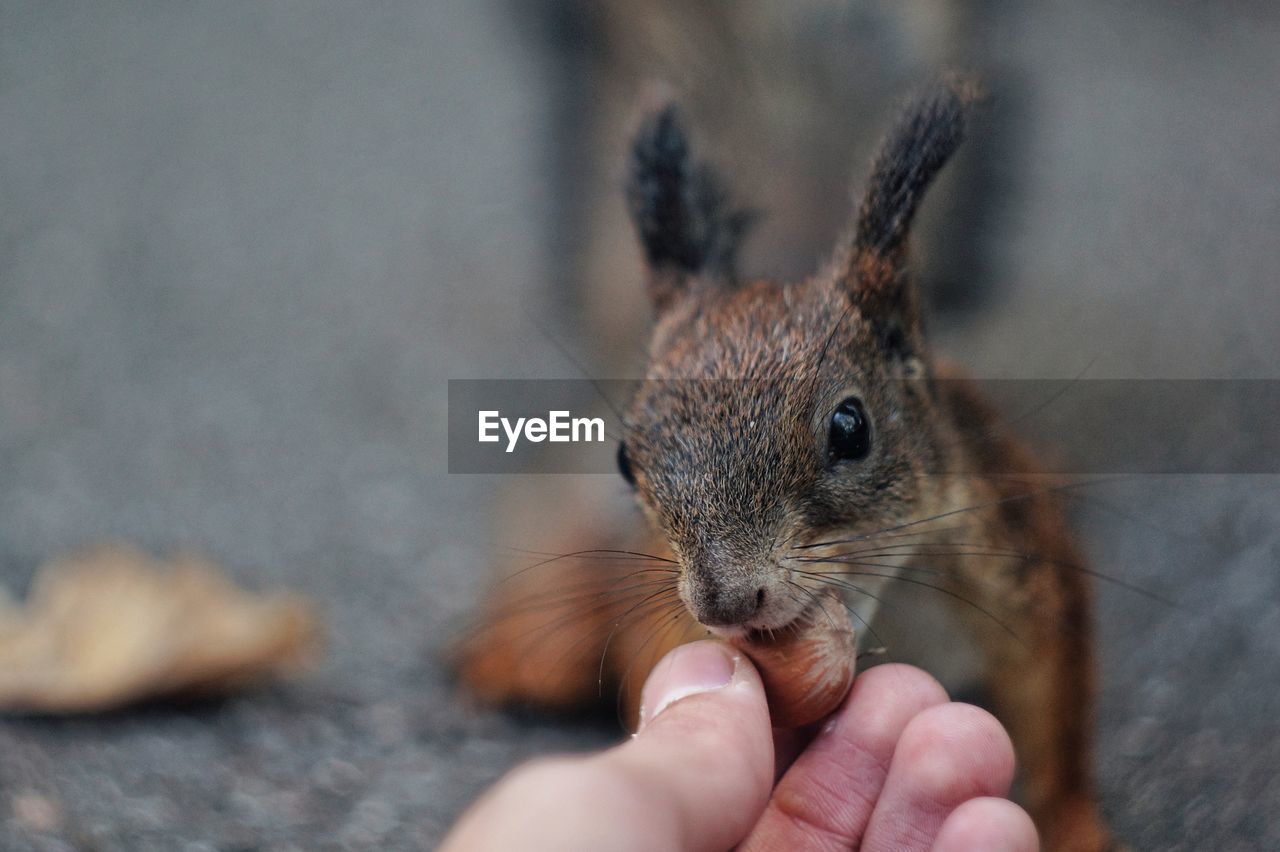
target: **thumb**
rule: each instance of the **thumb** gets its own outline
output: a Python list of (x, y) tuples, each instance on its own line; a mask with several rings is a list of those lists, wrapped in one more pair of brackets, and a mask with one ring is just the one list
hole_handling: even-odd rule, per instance
[(653, 670), (643, 690), (639, 730), (631, 741), (593, 759), (607, 770), (634, 779), (651, 802), (641, 809), (648, 832), (661, 823), (671, 842), (651, 847), (690, 850), (725, 850), (746, 836), (766, 805), (773, 781), (773, 740), (766, 701), (759, 675), (744, 655), (720, 642), (708, 640), (681, 646), (669, 653)]
[(643, 690), (640, 731), (625, 744), (587, 758), (559, 758), (535, 762), (515, 771), (493, 789), (465, 815), (443, 845), (450, 852), (484, 852), (514, 848), (533, 850), (632, 850), (667, 849), (697, 852), (728, 849), (745, 837), (765, 807), (773, 780), (773, 742), (762, 681), (746, 657), (718, 641), (701, 641), (673, 649), (655, 668)]

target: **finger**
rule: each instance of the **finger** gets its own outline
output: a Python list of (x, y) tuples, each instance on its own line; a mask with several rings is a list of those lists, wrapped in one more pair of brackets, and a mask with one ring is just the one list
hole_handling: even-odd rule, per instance
[[(750, 661), (738, 651), (716, 641), (702, 641), (678, 648), (656, 667), (643, 692), (640, 732), (631, 742), (599, 759), (612, 769), (647, 784), (654, 808), (642, 812), (642, 821), (652, 838), (650, 848), (697, 850), (721, 850), (738, 843), (760, 816), (773, 782), (773, 742), (766, 700), (760, 678)], [(728, 686), (708, 691), (692, 691), (706, 679), (701, 673), (728, 660), (733, 674)], [(671, 843), (665, 843), (653, 835), (652, 812), (670, 816)]]
[(748, 850), (798, 849), (815, 850), (846, 850), (859, 844), (888, 774), (898, 740), (912, 719), (928, 707), (946, 704), (947, 694), (932, 677), (908, 665), (882, 665), (864, 672), (856, 680), (848, 699), (781, 779), (760, 820), (742, 848)]
[(1036, 852), (1039, 848), (1038, 836), (1032, 820), (1024, 810), (1006, 799), (994, 798), (974, 798), (960, 805), (946, 818), (932, 848), (932, 852), (972, 852), (976, 850), (995, 852)]
[(947, 816), (961, 804), (973, 798), (1006, 795), (1014, 772), (1014, 754), (1007, 733), (989, 713), (971, 705), (952, 703), (927, 709), (910, 721), (900, 739), (880, 798), (868, 826), (863, 848), (867, 850), (929, 850)]
[(809, 745), (822, 728), (823, 722), (820, 721), (800, 728), (773, 728), (775, 783), (785, 774), (792, 764)]
[(674, 649), (655, 669), (643, 691), (640, 732), (627, 743), (589, 758), (548, 760), (516, 771), (466, 814), (444, 847), (454, 852), (515, 849), (540, 850), (723, 850), (736, 844), (756, 821), (767, 799), (773, 775), (773, 749), (766, 702), (758, 673), (742, 655), (720, 642), (704, 641)]

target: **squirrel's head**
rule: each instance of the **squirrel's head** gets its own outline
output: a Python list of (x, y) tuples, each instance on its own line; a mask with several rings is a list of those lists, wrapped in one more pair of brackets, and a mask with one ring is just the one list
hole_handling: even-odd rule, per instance
[(628, 200), (648, 265), (648, 289), (656, 314), (646, 378), (630, 407), (618, 463), (648, 515), (662, 529), (681, 565), (680, 594), (693, 615), (708, 626), (773, 629), (793, 622), (811, 598), (803, 570), (824, 570), (803, 560), (804, 545), (902, 522), (920, 506), (922, 477), (936, 465), (942, 452), (914, 286), (905, 263), (911, 220), (927, 187), (961, 141), (969, 88), (943, 83), (911, 103), (876, 155), (851, 236), (824, 271), (801, 282), (740, 281), (734, 273), (734, 253), (750, 217), (730, 207), (717, 176), (693, 157), (674, 108), (668, 106), (645, 119), (634, 141)]

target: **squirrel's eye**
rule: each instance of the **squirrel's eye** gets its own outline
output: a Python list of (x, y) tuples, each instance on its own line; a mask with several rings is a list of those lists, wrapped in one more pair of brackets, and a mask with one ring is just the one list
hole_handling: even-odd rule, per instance
[(855, 397), (850, 397), (842, 401), (835, 410), (830, 420), (828, 447), (828, 461), (832, 463), (843, 460), (861, 460), (868, 456), (871, 446), (870, 422), (860, 400)]
[(635, 479), (626, 450), (625, 443), (619, 443), (616, 458), (618, 468), (621, 475), (628, 484), (635, 487)]

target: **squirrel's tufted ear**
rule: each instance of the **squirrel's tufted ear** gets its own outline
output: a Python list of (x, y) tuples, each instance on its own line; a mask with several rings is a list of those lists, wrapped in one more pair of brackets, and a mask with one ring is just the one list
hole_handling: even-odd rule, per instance
[(906, 251), (912, 220), (929, 186), (963, 140), (968, 107), (981, 96), (977, 82), (964, 78), (948, 78), (932, 85), (910, 101), (878, 149), (857, 215), (852, 245), (843, 248), (836, 272), (852, 291), (865, 315), (897, 327), (898, 336), (919, 324), (913, 286), (906, 273)]
[(731, 209), (719, 178), (707, 165), (694, 159), (674, 106), (668, 105), (646, 116), (633, 139), (627, 194), (628, 205), (649, 267), (648, 290), (657, 312), (663, 311), (695, 278), (733, 284), (736, 249), (751, 219), (749, 212)]

